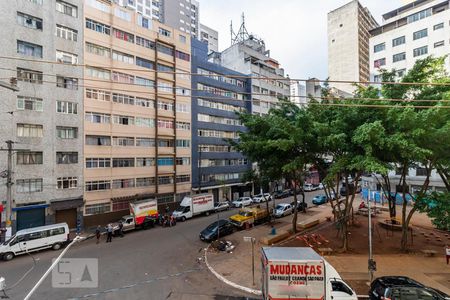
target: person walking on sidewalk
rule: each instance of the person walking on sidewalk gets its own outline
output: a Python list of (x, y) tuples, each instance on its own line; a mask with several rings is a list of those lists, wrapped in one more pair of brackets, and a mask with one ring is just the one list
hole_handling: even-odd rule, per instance
[(100, 239), (101, 235), (101, 229), (100, 225), (98, 225), (95, 232), (96, 236), (96, 244), (99, 244)]
[(449, 265), (450, 259), (450, 246), (446, 245), (445, 249), (446, 253), (446, 259), (447, 265)]
[(119, 225), (119, 233), (120, 237), (121, 237), (125, 236), (123, 234), (123, 224), (120, 220)]
[(112, 242), (113, 228), (111, 224), (108, 224), (107, 229), (107, 238), (106, 242), (109, 243), (107, 242)]

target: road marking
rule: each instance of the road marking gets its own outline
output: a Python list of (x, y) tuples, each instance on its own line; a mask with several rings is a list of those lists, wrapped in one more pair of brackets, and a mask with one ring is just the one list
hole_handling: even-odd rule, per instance
[(71, 300), (77, 300), (97, 297), (103, 294), (106, 294), (121, 291), (119, 290), (124, 290), (132, 288), (137, 286), (155, 282), (157, 281), (169, 279), (170, 278), (179, 277), (183, 275), (191, 273), (202, 270), (204, 268), (193, 268), (195, 269), (191, 269), (181, 272), (167, 275), (143, 281), (129, 285), (124, 286), (117, 288), (110, 289), (102, 291), (96, 293), (88, 294), (82, 296), (71, 298), (68, 299)]

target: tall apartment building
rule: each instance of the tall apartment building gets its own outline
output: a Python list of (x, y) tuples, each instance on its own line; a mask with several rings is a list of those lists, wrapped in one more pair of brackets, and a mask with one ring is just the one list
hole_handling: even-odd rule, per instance
[(299, 82), (292, 82), (290, 85), (290, 101), (300, 107), (301, 107), (305, 106), (308, 102), (308, 100), (306, 96), (306, 85), (303, 84)]
[(250, 111), (251, 107), (250, 102), (251, 80), (244, 75), (208, 61), (208, 49), (206, 44), (196, 40), (192, 40), (192, 74), (199, 74), (192, 77), (192, 185), (194, 190), (213, 193), (216, 200), (227, 200), (236, 199), (241, 196), (250, 194), (251, 187), (242, 182), (244, 174), (251, 169), (251, 164), (242, 154), (231, 147), (226, 139), (237, 139), (240, 132), (245, 130), (236, 113), (238, 111)]
[(191, 191), (191, 160), (190, 67), (190, 40), (188, 35), (155, 21), (142, 23), (143, 16), (118, 5), (97, 1), (89, 1), (85, 7), (85, 83), (84, 108), (85, 118), (84, 146), (85, 160), (85, 202), (84, 213), (86, 226), (95, 225), (97, 220), (110, 220), (125, 214), (130, 201), (152, 198), (157, 198), (159, 205), (172, 204)]
[(218, 63), (225, 67), (252, 77), (252, 87), (251, 91), (252, 99), (252, 105), (251, 112), (257, 114), (267, 114), (270, 108), (275, 106), (280, 98), (290, 99), (290, 80), (284, 76), (284, 69), (280, 67), (279, 62), (270, 56), (270, 51), (266, 49), (264, 42), (252, 36), (246, 38), (236, 43), (222, 52), (214, 54), (210, 59), (214, 62)]
[(201, 24), (199, 26), (199, 34), (198, 39), (208, 45), (208, 53), (213, 52), (217, 52), (219, 51), (218, 42), (218, 31), (215, 30), (205, 25)]
[[(77, 218), (81, 217), (83, 201), (83, 131), (82, 120), (83, 112), (82, 89), (79, 85), (83, 72), (82, 68), (73, 65), (83, 63), (83, 0), (54, 1), (32, 0), (16, 0), (0, 6), (0, 20), (2, 43), (0, 47), (0, 56), (11, 57), (11, 59), (0, 59), (2, 78), (17, 77), (19, 92), (14, 92), (1, 88), (0, 117), (2, 143), (7, 140), (12, 140), (18, 150), (14, 152), (12, 173), (12, 227), (13, 231), (54, 222), (67, 222), (71, 228), (76, 227)], [(7, 170), (7, 152), (0, 152), (0, 171)], [(6, 186), (3, 181), (0, 187), (1, 202), (6, 206)], [(5, 210), (1, 221), (5, 221)]]
[(328, 13), (328, 74), (330, 82), (330, 86), (351, 94), (355, 89), (351, 84), (345, 83), (337, 83), (332, 81), (369, 81), (370, 76), (369, 55), (369, 30), (379, 26), (368, 9), (363, 7), (357, 0), (354, 0), (339, 8)]
[[(400, 78), (407, 70), (411, 69), (418, 59), (422, 59), (430, 55), (437, 57), (450, 54), (450, 14), (449, 1), (435, 0), (418, 0), (383, 15), (383, 24), (380, 26), (370, 31), (371, 35), (370, 42), (371, 77), (372, 81), (381, 81), (379, 73), (380, 69), (396, 69)], [(446, 68), (450, 71), (449, 59), (447, 58)]]

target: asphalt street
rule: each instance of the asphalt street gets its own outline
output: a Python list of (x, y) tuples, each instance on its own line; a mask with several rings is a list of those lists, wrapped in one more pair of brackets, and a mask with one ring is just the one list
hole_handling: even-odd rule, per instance
[[(237, 209), (230, 210), (206, 216), (200, 216), (184, 222), (179, 222), (176, 226), (169, 228), (156, 227), (148, 230), (140, 230), (128, 233), (123, 238), (117, 237), (113, 239), (112, 243), (105, 243), (106, 239), (102, 237), (101, 243), (97, 244), (93, 239), (76, 244), (66, 253), (65, 258), (90, 258), (98, 259), (98, 288), (53, 288), (51, 273), (37, 290), (31, 299), (182, 299), (215, 299), (219, 300), (234, 299), (245, 299), (253, 297), (226, 285), (215, 278), (198, 259), (203, 255), (202, 251), (208, 244), (199, 240), (199, 232), (211, 223), (221, 218), (226, 218), (236, 213)], [(8, 288), (17, 285), (6, 292), (10, 299), (23, 299), (51, 264), (53, 259), (59, 255), (61, 251), (47, 250), (33, 253), (31, 257), (27, 255), (19, 256), (8, 262), (0, 261), (0, 277), (5, 277)], [(322, 191), (306, 193), (307, 202), (310, 207), (312, 197)], [(276, 204), (283, 202), (289, 203), (293, 200), (289, 198), (276, 200)], [(19, 281), (30, 269), (29, 274)]]

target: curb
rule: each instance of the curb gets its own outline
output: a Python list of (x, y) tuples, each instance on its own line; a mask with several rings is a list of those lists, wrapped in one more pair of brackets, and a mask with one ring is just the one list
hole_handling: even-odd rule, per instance
[(207, 258), (207, 252), (210, 247), (210, 245), (205, 249), (205, 253), (204, 255), (205, 259), (205, 263), (210, 272), (218, 279), (226, 284), (235, 288), (251, 294), (258, 295), (258, 296), (262, 295), (262, 292), (258, 290), (253, 289), (239, 285), (225, 278), (214, 270), (209, 264)]

